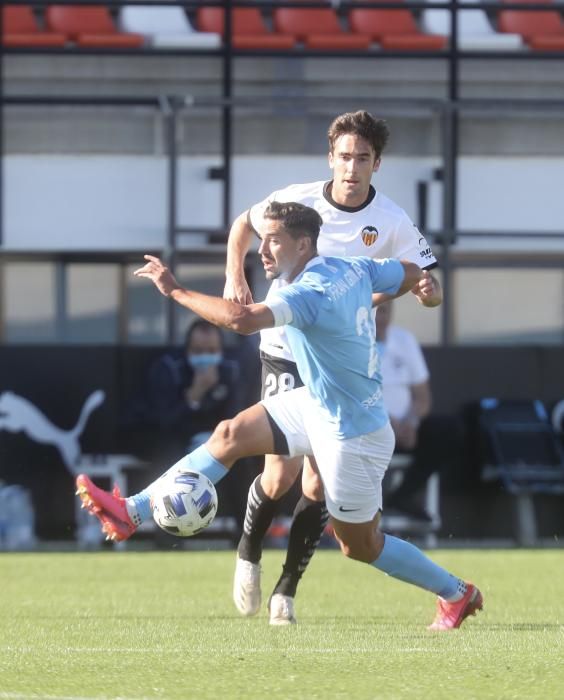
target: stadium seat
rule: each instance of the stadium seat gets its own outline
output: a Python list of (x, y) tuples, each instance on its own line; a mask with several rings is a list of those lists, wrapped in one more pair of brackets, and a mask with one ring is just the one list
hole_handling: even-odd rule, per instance
[(143, 45), (144, 39), (142, 35), (138, 34), (123, 33), (118, 31), (109, 12), (106, 7), (93, 5), (79, 6), (52, 5), (46, 8), (45, 19), (47, 27), (52, 31), (56, 31), (65, 34), (73, 41), (82, 47), (115, 48), (135, 48)]
[[(458, 40), (458, 45), (461, 50), (473, 51), (500, 51), (519, 50), (524, 46), (520, 33), (500, 33), (495, 30), (483, 9), (479, 9), (459, 10), (457, 18)], [(429, 34), (450, 36), (451, 18), (449, 11), (435, 8), (423, 9), (421, 20), (421, 24), (423, 31)]]
[(551, 424), (546, 406), (539, 400), (508, 400), (496, 398), (484, 398), (479, 401), (478, 413), (479, 441), (482, 457), (481, 477), (485, 481), (499, 481), (508, 493), (514, 496), (518, 543), (524, 546), (534, 546), (537, 541), (537, 528), (534, 498), (535, 493), (562, 496), (564, 492), (564, 450)]
[(175, 6), (158, 6), (124, 6), (121, 10), (119, 16), (119, 25), (121, 30), (125, 32), (141, 34), (150, 45), (161, 48), (218, 48), (221, 44), (221, 35), (216, 32), (200, 32), (195, 30), (191, 24), (183, 8)]
[(349, 11), (348, 17), (350, 26), (353, 31), (360, 34), (367, 34), (383, 48), (394, 50), (441, 50), (446, 46), (447, 42), (446, 36), (423, 34), (418, 27), (413, 16), (409, 10), (404, 8), (396, 10), (392, 9), (378, 9), (370, 8), (364, 9), (356, 8)]
[(336, 13), (331, 7), (323, 8), (293, 8), (276, 8), (273, 13), (273, 21), (275, 29), (282, 34), (294, 36), (309, 49), (326, 50), (360, 50), (367, 49), (372, 42), (368, 33), (349, 33), (342, 29)]
[[(286, 50), (291, 49), (296, 45), (295, 37), (270, 32), (266, 25), (258, 8), (232, 8), (232, 46), (237, 49), (273, 49)], [(214, 32), (224, 37), (225, 31), (224, 9), (217, 7), (199, 7), (196, 14), (196, 25), (201, 32)]]
[[(516, 32), (521, 35), (529, 47), (538, 51), (564, 51), (564, 23), (558, 11), (552, 10), (527, 11), (523, 10), (500, 10), (498, 24), (500, 31), (505, 32)], [(531, 0), (532, 3), (546, 2), (551, 0)], [(519, 3), (525, 0), (514, 0)]]
[(7, 5), (2, 8), (2, 44), (7, 47), (55, 47), (64, 46), (67, 38), (64, 34), (40, 30), (31, 7), (22, 5), (12, 6)]

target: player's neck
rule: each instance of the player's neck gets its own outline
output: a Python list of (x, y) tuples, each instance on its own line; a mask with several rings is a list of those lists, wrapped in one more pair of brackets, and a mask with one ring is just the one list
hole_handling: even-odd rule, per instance
[(316, 251), (308, 255), (308, 257), (301, 260), (289, 274), (286, 279), (287, 282), (290, 283), (294, 281), (303, 271), (307, 265), (309, 261), (318, 256), (318, 252)]
[(326, 191), (330, 199), (335, 204), (340, 207), (344, 207), (348, 209), (356, 209), (361, 207), (370, 199), (370, 183), (366, 189), (359, 192), (352, 193), (344, 188), (339, 188), (334, 181), (329, 181)]

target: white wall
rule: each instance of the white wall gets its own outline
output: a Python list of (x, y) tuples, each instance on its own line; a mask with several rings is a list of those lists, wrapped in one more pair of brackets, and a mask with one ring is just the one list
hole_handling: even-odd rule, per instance
[[(52, 250), (67, 249), (116, 250), (162, 248), (166, 234), (166, 161), (163, 157), (65, 156), (35, 156), (20, 155), (5, 157), (5, 248), (12, 250)], [(562, 231), (564, 219), (564, 158), (486, 158), (466, 157), (459, 161), (459, 226), (464, 229)], [(329, 171), (325, 157), (284, 156), (280, 157), (236, 157), (233, 164), (233, 216), (274, 190), (289, 183), (329, 178)], [(181, 160), (179, 170), (179, 223), (186, 225), (219, 226), (221, 218), (221, 185), (207, 179), (207, 168), (220, 164), (217, 158), (193, 157)], [(380, 172), (374, 178), (375, 185), (403, 206), (412, 217), (416, 217), (416, 180), (430, 178), (432, 170), (440, 164), (437, 159), (390, 157), (384, 159)], [(434, 184), (431, 198), (430, 225), (438, 228), (441, 208), (441, 186)], [(481, 240), (468, 245), (492, 245)], [(563, 247), (560, 240), (549, 245)], [(515, 243), (510, 241), (503, 244), (512, 247)]]

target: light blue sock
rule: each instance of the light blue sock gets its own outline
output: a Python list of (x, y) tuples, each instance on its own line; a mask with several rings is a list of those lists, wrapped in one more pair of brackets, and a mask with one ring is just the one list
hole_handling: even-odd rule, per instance
[(156, 480), (140, 492), (126, 499), (126, 505), (128, 513), (135, 525), (139, 525), (152, 517), (150, 502), (151, 495), (161, 480), (174, 474), (192, 471), (201, 473), (208, 477), (214, 484), (218, 482), (228, 473), (228, 469), (213, 457), (205, 445), (202, 445), (173, 465)]
[(435, 593), (444, 599), (452, 601), (460, 599), (465, 592), (466, 586), (464, 582), (430, 560), (423, 552), (413, 545), (396, 537), (386, 534), (384, 546), (380, 556), (371, 565), (395, 578)]

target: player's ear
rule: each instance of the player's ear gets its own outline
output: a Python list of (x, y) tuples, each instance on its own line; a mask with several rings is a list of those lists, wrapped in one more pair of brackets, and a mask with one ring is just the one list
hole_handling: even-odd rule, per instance
[(379, 169), (381, 162), (381, 158), (379, 157), (375, 159), (374, 167), (373, 168), (373, 172), (377, 172)]
[(331, 151), (329, 151), (328, 156), (328, 161), (330, 169), (333, 169), (334, 165), (334, 161), (333, 152)]

